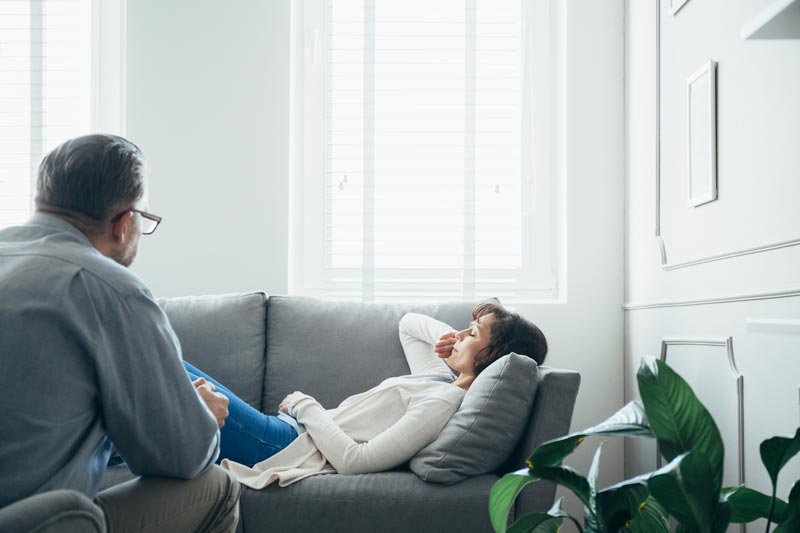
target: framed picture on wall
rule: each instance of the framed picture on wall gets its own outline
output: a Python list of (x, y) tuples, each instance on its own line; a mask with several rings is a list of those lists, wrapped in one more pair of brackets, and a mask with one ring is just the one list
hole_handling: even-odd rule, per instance
[(717, 198), (716, 114), (716, 61), (710, 60), (687, 78), (687, 139), (688, 205), (694, 207), (713, 201)]
[(689, 1), (687, 0), (669, 0), (671, 14), (674, 15)]

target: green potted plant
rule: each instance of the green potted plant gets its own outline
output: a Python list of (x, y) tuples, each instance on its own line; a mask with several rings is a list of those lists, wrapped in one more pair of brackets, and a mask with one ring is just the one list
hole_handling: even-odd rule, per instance
[[(778, 524), (774, 533), (795, 533), (800, 531), (800, 480), (795, 482), (786, 502), (776, 497), (777, 480), (780, 470), (800, 449), (800, 427), (793, 437), (773, 437), (762, 442), (760, 449), (761, 457), (772, 483), (772, 496), (744, 487), (722, 487), (724, 448), (720, 433), (714, 420), (686, 382), (664, 362), (650, 358), (644, 358), (636, 375), (642, 400), (631, 402), (602, 423), (582, 431), (544, 443), (535, 450), (527, 462), (527, 468), (506, 475), (496, 483), (491, 492), (489, 504), (490, 515), (495, 532), (557, 532), (565, 519), (573, 522), (579, 531), (600, 533), (624, 531), (656, 533), (669, 531), (668, 517), (672, 516), (678, 523), (678, 531), (712, 533), (725, 531), (730, 523), (746, 523), (761, 518), (767, 519), (767, 533), (772, 523)], [(656, 438), (661, 452), (668, 463), (662, 468), (603, 489), (597, 489), (597, 475), (602, 446), (598, 447), (587, 477), (561, 462), (589, 435)], [(570, 490), (584, 504), (584, 525), (562, 509), (560, 499), (548, 512), (527, 514), (508, 527), (508, 512), (523, 487), (540, 480), (552, 481)]]

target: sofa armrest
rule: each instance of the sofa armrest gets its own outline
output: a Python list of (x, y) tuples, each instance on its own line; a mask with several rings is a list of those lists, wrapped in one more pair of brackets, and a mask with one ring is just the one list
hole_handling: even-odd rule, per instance
[(35, 531), (39, 533), (74, 532), (102, 532), (106, 530), (104, 512), (86, 496), (73, 490), (55, 490), (34, 495), (0, 509), (0, 531), (7, 532), (24, 532)]
[[(528, 426), (519, 443), (503, 467), (498, 471), (499, 475), (524, 468), (525, 462), (537, 447), (544, 442), (565, 435), (569, 432), (574, 408), (580, 384), (580, 373), (573, 371), (541, 366), (539, 370), (539, 383), (535, 399), (531, 410)], [(555, 496), (556, 486), (551, 482), (541, 481), (527, 486), (520, 494), (516, 502), (514, 513), (515, 519), (532, 511), (546, 511), (552, 504)]]

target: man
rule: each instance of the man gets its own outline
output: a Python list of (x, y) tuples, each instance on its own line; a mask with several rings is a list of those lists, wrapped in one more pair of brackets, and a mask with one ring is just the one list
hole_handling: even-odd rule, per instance
[[(154, 232), (161, 218), (146, 212), (144, 162), (139, 148), (123, 138), (109, 135), (88, 135), (64, 142), (43, 159), (37, 178), (36, 214), (25, 224), (0, 231), (0, 451), (0, 508), (32, 495), (56, 489), (72, 489), (93, 498), (104, 513), (108, 531), (234, 531), (238, 518), (239, 484), (214, 463), (219, 451), (219, 430), (227, 414), (227, 398), (214, 392), (210, 383), (190, 382), (181, 364), (181, 348), (167, 318), (142, 281), (127, 269), (137, 254), (140, 235)], [(133, 473), (141, 477), (96, 494), (111, 453), (112, 443)]]

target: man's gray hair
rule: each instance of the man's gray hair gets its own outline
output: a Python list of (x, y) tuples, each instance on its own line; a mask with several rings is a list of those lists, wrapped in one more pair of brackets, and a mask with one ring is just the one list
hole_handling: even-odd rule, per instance
[(104, 134), (93, 134), (79, 137), (66, 141), (49, 153), (40, 164), (37, 180), (37, 194), (35, 200), (37, 207), (45, 208), (50, 207), (81, 213), (97, 221), (105, 221), (121, 208), (135, 203), (141, 199), (145, 192), (145, 164), (140, 148), (122, 137)]

